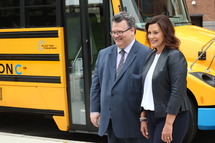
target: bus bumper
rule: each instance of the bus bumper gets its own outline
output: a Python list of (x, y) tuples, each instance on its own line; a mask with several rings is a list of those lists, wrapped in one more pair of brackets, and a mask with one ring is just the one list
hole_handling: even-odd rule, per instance
[(198, 128), (201, 130), (214, 130), (215, 128), (215, 108), (198, 108)]

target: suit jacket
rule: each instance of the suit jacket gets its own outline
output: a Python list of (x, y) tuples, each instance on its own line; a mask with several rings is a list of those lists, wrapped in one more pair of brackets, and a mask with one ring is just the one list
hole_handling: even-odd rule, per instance
[(113, 130), (116, 136), (120, 138), (129, 138), (142, 137), (140, 130), (140, 124), (139, 120), (141, 99), (142, 97), (142, 75), (143, 67), (146, 58), (151, 49), (135, 41), (118, 76), (116, 78), (116, 68), (117, 50), (117, 46), (113, 45), (100, 51), (97, 60), (93, 79), (92, 84), (90, 98), (91, 96), (90, 109), (91, 112), (100, 112), (100, 125), (98, 134), (102, 136), (106, 131), (109, 123), (110, 117), (112, 121)]
[[(190, 109), (190, 103), (186, 93), (187, 89), (186, 77), (187, 75), (187, 63), (185, 58), (183, 54), (178, 50), (172, 50), (167, 47), (165, 47), (159, 58), (152, 77), (152, 89), (154, 102), (155, 112), (155, 117), (165, 117), (167, 113), (176, 115), (180, 112), (182, 111), (186, 111)], [(146, 75), (154, 59), (156, 52), (157, 51), (153, 51), (148, 57), (146, 63), (144, 67), (143, 78), (143, 83), (144, 83)]]

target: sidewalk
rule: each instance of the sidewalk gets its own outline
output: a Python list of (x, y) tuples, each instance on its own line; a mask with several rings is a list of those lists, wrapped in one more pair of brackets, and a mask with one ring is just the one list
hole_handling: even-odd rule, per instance
[(30, 136), (17, 134), (5, 133), (0, 132), (0, 142), (3, 143), (91, 143), (89, 142), (84, 142), (76, 141), (72, 141), (60, 139), (56, 139), (48, 138), (40, 137)]

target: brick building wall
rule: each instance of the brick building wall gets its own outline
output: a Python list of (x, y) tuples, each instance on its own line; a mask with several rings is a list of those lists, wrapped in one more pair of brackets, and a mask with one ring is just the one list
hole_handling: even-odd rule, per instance
[[(215, 0), (186, 0), (187, 6), (188, 6), (188, 10), (190, 15), (202, 14), (203, 16), (203, 27), (213, 30), (215, 30)], [(192, 3), (193, 1), (193, 5)]]

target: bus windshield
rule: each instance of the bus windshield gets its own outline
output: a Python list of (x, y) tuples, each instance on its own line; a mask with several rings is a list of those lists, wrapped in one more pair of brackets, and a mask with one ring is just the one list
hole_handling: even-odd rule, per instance
[(144, 29), (146, 21), (152, 17), (156, 15), (164, 14), (165, 15), (169, 16), (169, 17), (172, 22), (174, 26), (188, 25), (191, 24), (190, 18), (189, 18), (184, 0), (132, 0), (130, 1), (126, 0), (122, 0), (122, 10), (130, 13), (135, 16), (136, 22), (136, 26), (139, 28)]

